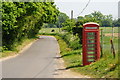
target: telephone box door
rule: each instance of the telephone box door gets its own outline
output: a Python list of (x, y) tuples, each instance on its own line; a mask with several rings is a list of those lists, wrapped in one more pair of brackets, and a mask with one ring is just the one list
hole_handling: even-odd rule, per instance
[(98, 36), (98, 34), (99, 36), (98, 31), (94, 31), (94, 32), (91, 31), (87, 32), (86, 30), (85, 34), (84, 38), (85, 36), (84, 40), (85, 38), (84, 42), (85, 40), (84, 44), (85, 42), (84, 47), (84, 49), (83, 62), (84, 60), (83, 65), (88, 65), (93, 62), (95, 62), (98, 58), (99, 54), (98, 56), (99, 50), (97, 46), (100, 46), (96, 43), (98, 43), (98, 38), (99, 40)]
[(97, 61), (100, 57), (100, 43), (99, 28), (99, 24), (95, 23), (87, 23), (83, 25), (83, 43), (82, 41), (83, 47), (83, 65), (88, 65), (93, 62)]

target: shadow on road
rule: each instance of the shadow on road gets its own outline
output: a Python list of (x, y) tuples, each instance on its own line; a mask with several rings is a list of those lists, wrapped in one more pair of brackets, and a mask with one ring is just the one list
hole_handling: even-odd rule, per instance
[(79, 53), (77, 53), (73, 52), (75, 53), (68, 53), (61, 56), (62, 57), (73, 55), (77, 55), (75, 54), (81, 55), (80, 51)]
[(83, 67), (83, 65), (72, 65), (74, 66), (69, 66), (65, 68), (67, 69), (80, 67)]
[(55, 59), (59, 59), (63, 57), (61, 57), (52, 57)]

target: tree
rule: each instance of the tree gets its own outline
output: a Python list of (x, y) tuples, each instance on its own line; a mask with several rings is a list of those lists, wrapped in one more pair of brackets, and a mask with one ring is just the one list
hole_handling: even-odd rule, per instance
[(102, 25), (100, 26), (111, 27), (113, 23), (112, 17), (113, 19), (112, 15), (105, 15), (103, 20), (101, 22)]
[(69, 19), (67, 20), (63, 23), (62, 24), (63, 28), (62, 29), (67, 31), (71, 33), (72, 33), (72, 29), (75, 25), (75, 19), (71, 19), (73, 20)]
[(59, 11), (56, 8), (56, 7), (53, 2), (3, 2), (2, 5), (2, 24), (3, 34), (2, 38), (3, 42), (3, 46), (5, 46), (10, 50), (14, 49), (16, 47), (16, 43), (17, 43), (21, 42), (23, 38), (31, 38), (35, 36), (39, 31), (41, 28), (44, 22), (45, 23), (54, 23), (56, 22)]
[(77, 23), (79, 23), (79, 25), (82, 25), (87, 22), (95, 22), (101, 25), (102, 26), (109, 27), (107, 26), (112, 26), (113, 19), (112, 21), (113, 18), (112, 15), (104, 15), (100, 12), (98, 11), (94, 11), (93, 13), (86, 15), (83, 17), (79, 16), (77, 19)]
[(59, 26), (61, 28), (62, 27), (62, 23), (67, 22), (65, 21), (69, 19), (69, 17), (64, 13), (60, 12), (58, 16), (58, 19), (56, 25), (59, 29)]
[(113, 21), (113, 26), (115, 27), (119, 27), (120, 25), (120, 19), (116, 19), (114, 20)]
[(112, 15), (104, 15), (100, 12), (98, 11), (94, 11), (93, 13), (83, 16), (85, 17), (81, 16), (78, 16), (77, 18), (77, 22), (75, 23), (75, 27), (73, 27), (72, 31), (74, 35), (78, 35), (79, 39), (80, 39), (80, 43), (82, 43), (82, 32), (83, 26), (82, 28), (83, 24), (84, 24), (88, 22), (95, 22), (101, 25), (102, 26), (104, 26), (109, 27), (107, 26), (112, 26)]

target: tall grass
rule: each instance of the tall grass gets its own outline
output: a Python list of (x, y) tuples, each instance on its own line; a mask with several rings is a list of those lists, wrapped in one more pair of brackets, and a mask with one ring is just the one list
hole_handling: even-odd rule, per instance
[[(98, 61), (86, 66), (82, 66), (82, 57), (81, 52), (82, 54), (82, 49), (75, 50), (65, 51), (63, 51), (67, 49), (67, 46), (66, 47), (65, 49), (65, 47), (60, 49), (61, 51), (62, 58), (65, 60), (66, 68), (66, 69), (70, 69), (81, 74), (91, 76), (93, 78), (118, 78), (118, 66), (120, 66), (118, 63), (118, 54), (116, 51), (116, 55), (115, 59), (110, 51), (110, 45), (108, 45), (109, 43), (108, 43), (107, 42), (105, 46), (107, 47), (104, 49), (104, 53), (102, 58)], [(66, 42), (63, 40), (58, 39), (58, 40), (60, 47), (64, 47), (62, 46), (66, 45), (68, 45), (64, 43)], [(109, 38), (105, 38), (107, 41), (108, 39), (108, 42), (110, 41), (109, 40)], [(118, 40), (116, 39), (115, 39), (116, 41)]]

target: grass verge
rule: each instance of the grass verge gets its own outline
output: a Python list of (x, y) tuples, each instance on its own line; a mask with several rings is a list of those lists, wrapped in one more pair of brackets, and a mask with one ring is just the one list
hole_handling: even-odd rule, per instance
[(37, 37), (29, 39), (23, 39), (20, 43), (16, 43), (16, 48), (15, 49), (11, 51), (12, 50), (3, 50), (0, 54), (1, 54), (0, 58), (3, 58), (16, 55), (17, 54), (27, 45), (31, 43), (37, 39)]

